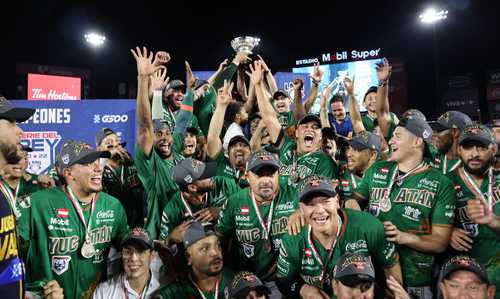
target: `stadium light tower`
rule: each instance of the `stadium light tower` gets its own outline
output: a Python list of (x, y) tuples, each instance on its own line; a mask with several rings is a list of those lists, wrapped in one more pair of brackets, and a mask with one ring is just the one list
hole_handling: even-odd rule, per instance
[(104, 45), (106, 38), (105, 36), (95, 32), (90, 32), (84, 35), (86, 42), (90, 44), (93, 47), (98, 48)]
[(440, 89), (439, 66), (439, 55), (438, 50), (439, 50), (437, 34), (436, 25), (440, 23), (448, 17), (448, 10), (443, 9), (439, 10), (433, 7), (428, 7), (423, 13), (419, 14), (419, 19), (422, 24), (426, 25), (431, 25), (433, 33), (433, 54), (435, 85), (435, 95), (437, 103), (441, 104), (442, 111), (447, 110), (440, 98), (440, 94), (439, 89)]

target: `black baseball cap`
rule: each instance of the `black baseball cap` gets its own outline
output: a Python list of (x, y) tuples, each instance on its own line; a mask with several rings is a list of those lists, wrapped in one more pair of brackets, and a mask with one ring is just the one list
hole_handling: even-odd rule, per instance
[(233, 145), (238, 142), (242, 142), (249, 146), (250, 146), (250, 142), (248, 140), (244, 135), (239, 134), (234, 136), (233, 136), (230, 140), (228, 144), (228, 149)]
[(283, 96), (287, 98), (291, 98), (290, 97), (287, 91), (283, 90), (284, 89), (280, 89), (278, 90), (274, 93), (272, 99), (273, 97), (273, 100), (277, 98), (279, 96)]
[(375, 282), (375, 272), (374, 267), (369, 256), (363, 254), (357, 253), (347, 252), (339, 258), (335, 266), (333, 274), (333, 278), (340, 281), (343, 284), (349, 287), (354, 287), (359, 284), (367, 281), (371, 282)]
[(301, 119), (299, 121), (297, 125), (306, 124), (304, 123), (312, 122), (316, 122), (319, 126), (321, 129), (321, 121), (319, 117), (317, 115), (313, 114), (307, 114)]
[(154, 119), (152, 120), (153, 124), (153, 127), (154, 131), (160, 130), (163, 129), (170, 128), (167, 122), (161, 119)]
[(280, 167), (279, 161), (275, 155), (269, 152), (262, 150), (253, 154), (248, 161), (246, 169), (251, 172), (256, 173), (260, 170), (265, 167), (269, 167), (278, 171)]
[(195, 243), (200, 240), (204, 238), (212, 235), (216, 235), (215, 231), (212, 225), (208, 223), (203, 223), (199, 221), (195, 221), (189, 225), (185, 231), (183, 239), (184, 248), (188, 249), (187, 248)]
[(380, 153), (381, 149), (381, 143), (380, 138), (376, 135), (370, 132), (364, 131), (362, 131), (354, 136), (353, 138), (347, 141), (349, 145), (353, 148), (357, 150), (361, 150), (366, 149), (374, 150), (378, 153)]
[(270, 291), (256, 275), (247, 271), (243, 271), (236, 274), (233, 279), (231, 285), (230, 294), (230, 298), (239, 299), (244, 299), (253, 290), (259, 290), (261, 294), (270, 294)]
[(93, 150), (89, 144), (79, 141), (69, 140), (62, 145), (61, 150), (59, 156), (59, 165), (61, 170), (76, 164), (86, 164), (91, 163), (100, 158), (110, 158), (110, 151), (97, 151)]
[(329, 180), (325, 178), (316, 176), (309, 176), (301, 183), (300, 188), (299, 201), (307, 203), (315, 197), (320, 196), (336, 197), (337, 193), (335, 189)]
[(411, 109), (406, 110), (402, 115), (402, 118), (417, 118), (421, 119), (425, 121), (427, 121), (426, 117), (420, 110), (411, 108), (413, 109)]
[(195, 83), (194, 90), (196, 90), (200, 88), (202, 86), (206, 84), (208, 84), (210, 83), (206, 80), (197, 79)]
[(376, 86), (371, 86), (366, 92), (364, 96), (363, 101), (365, 100), (367, 95), (374, 92), (375, 93), (377, 93), (378, 89), (378, 87)]
[(0, 101), (0, 119), (14, 120), (17, 122), (23, 122), (27, 120), (35, 113), (36, 109), (14, 107), (8, 100), (2, 99)]
[(122, 248), (127, 244), (131, 242), (138, 244), (145, 249), (153, 249), (154, 245), (153, 246), (153, 241), (150, 237), (149, 234), (144, 228), (136, 227), (131, 230), (122, 240), (120, 244), (121, 249)]
[(182, 190), (188, 185), (193, 183), (198, 180), (209, 178), (215, 176), (217, 168), (216, 162), (204, 162), (191, 158), (186, 158), (175, 165), (172, 169), (172, 178)]
[(97, 134), (95, 140), (96, 138), (96, 144), (97, 146), (101, 145), (102, 141), (108, 136), (114, 134), (116, 134), (112, 129), (108, 128), (102, 128)]
[(484, 267), (477, 262), (476, 260), (469, 256), (465, 255), (459, 255), (449, 259), (442, 268), (442, 280), (446, 279), (454, 272), (458, 270), (465, 270), (471, 272), (475, 274), (485, 283), (489, 285), (490, 282), (487, 276), (487, 273)]
[(410, 118), (405, 118), (401, 119), (398, 125), (398, 126), (406, 128), (407, 130), (417, 137), (422, 138), (427, 144), (431, 144), (432, 140), (432, 130), (428, 123), (425, 121), (419, 118), (415, 118), (409, 117)]
[(432, 129), (438, 132), (454, 128), (462, 130), (468, 125), (474, 124), (469, 116), (459, 111), (447, 111), (442, 115), (435, 121), (429, 123)]
[(166, 90), (173, 89), (181, 89), (186, 90), (186, 85), (180, 80), (172, 80), (167, 86)]
[(475, 141), (480, 143), (485, 146), (489, 146), (491, 144), (497, 144), (494, 136), (490, 129), (483, 125), (479, 124), (472, 124), (474, 125), (469, 125), (464, 128), (461, 133), (458, 141), (460, 145), (464, 144), (466, 142), (471, 141)]
[(187, 128), (186, 131), (187, 132), (192, 134), (193, 135), (197, 136), (199, 134), (199, 130), (195, 127), (191, 126)]

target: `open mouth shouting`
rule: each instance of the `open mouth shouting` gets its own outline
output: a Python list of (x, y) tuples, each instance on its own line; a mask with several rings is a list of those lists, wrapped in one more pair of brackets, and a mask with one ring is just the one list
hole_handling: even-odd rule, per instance
[(309, 148), (310, 148), (314, 146), (314, 141), (315, 133), (313, 132), (306, 132), (304, 135), (304, 145)]

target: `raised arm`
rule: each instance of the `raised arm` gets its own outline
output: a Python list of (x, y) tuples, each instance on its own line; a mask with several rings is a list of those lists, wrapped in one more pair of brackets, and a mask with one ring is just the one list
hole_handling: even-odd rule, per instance
[(304, 84), (304, 82), (299, 78), (295, 78), (292, 83), (293, 88), (294, 92), (294, 109), (293, 113), (296, 120), (299, 120), (305, 116), (306, 112), (302, 103), (302, 92)]
[(166, 77), (167, 69), (160, 69), (153, 74), (150, 78), (150, 88), (152, 91), (153, 96), (151, 109), (152, 111), (152, 119), (163, 119), (163, 105), (162, 107), (163, 90), (167, 85), (169, 80)]
[(191, 70), (189, 63), (185, 60), (187, 82), (187, 86), (186, 95), (183, 100), (180, 107), (179, 111), (176, 117), (175, 132), (185, 135), (188, 128), (191, 125), (193, 117), (193, 100), (194, 94), (193, 90), (197, 80), (194, 76)]
[(376, 103), (376, 111), (378, 124), (384, 136), (388, 135), (390, 128), (390, 117), (389, 113), (390, 111), (388, 95), (388, 89), (389, 79), (393, 68), (389, 64), (388, 59), (384, 58), (382, 63), (377, 64), (376, 70), (379, 82), (379, 86), (377, 90)]
[(349, 111), (352, 123), (353, 129), (353, 131), (357, 134), (365, 130), (364, 126), (362, 122), (359, 106), (356, 97), (355, 99), (354, 89), (355, 79), (354, 76), (352, 80), (348, 78), (345, 79), (346, 89), (349, 96)]
[(224, 81), (229, 80), (227, 81), (231, 81), (232, 78), (237, 70), (238, 67), (240, 63), (246, 62), (248, 59), (248, 54), (243, 52), (238, 52), (232, 62), (227, 65), (225, 68), (222, 63), (221, 65), (223, 68), (213, 80), (213, 84), (211, 83), (215, 89), (216, 90), (217, 90), (223, 86)]
[(278, 87), (275, 79), (270, 69), (267, 65), (266, 63), (260, 55), (258, 55), (262, 64), (263, 69), (266, 80), (269, 87), (269, 91), (271, 95), (275, 95), (274, 94), (278, 89)]
[[(157, 65), (153, 64), (153, 52), (148, 53), (147, 47), (143, 47), (142, 52), (137, 46), (135, 50), (131, 49), (132, 54), (136, 60), (138, 77), (137, 108), (138, 135), (137, 140), (138, 145), (146, 155), (150, 155), (153, 147), (154, 137), (153, 126), (151, 114), (151, 110), (149, 101), (148, 92), (150, 76), (158, 70), (165, 67), (161, 65)], [(159, 64), (167, 63), (168, 59), (166, 58), (161, 60)]]
[(304, 104), (305, 113), (309, 113), (309, 112), (311, 108), (314, 104), (316, 100), (318, 93), (319, 89), (319, 85), (323, 77), (324, 72), (322, 71), (320, 67), (318, 62), (314, 66), (312, 74), (310, 76), (312, 80), (312, 86), (307, 99), (305, 103)]
[(222, 149), (222, 142), (220, 138), (224, 122), (224, 117), (226, 109), (229, 104), (232, 100), (231, 94), (233, 86), (233, 83), (230, 83), (226, 80), (224, 83), (223, 87), (218, 90), (217, 100), (216, 104), (216, 108), (212, 117), (209, 128), (207, 140), (207, 156), (213, 160), (217, 158)]
[(253, 65), (250, 65), (250, 72), (247, 72), (251, 80), (254, 85), (259, 109), (262, 114), (262, 119), (268, 130), (271, 138), (271, 143), (276, 143), (280, 134), (281, 126), (277, 117), (274, 109), (264, 89), (263, 82), (263, 73), (262, 66), (260, 61), (255, 61)]
[(330, 127), (330, 123), (328, 117), (327, 101), (331, 96), (332, 88), (333, 88), (331, 84), (329, 84), (325, 89), (321, 97), (320, 104), (320, 116), (321, 124), (323, 128), (328, 127)]
[(262, 145), (261, 143), (262, 139), (262, 136), (265, 129), (265, 125), (263, 121), (261, 120), (260, 120), (257, 127), (251, 137), (250, 142), (251, 152), (256, 152), (260, 150)]

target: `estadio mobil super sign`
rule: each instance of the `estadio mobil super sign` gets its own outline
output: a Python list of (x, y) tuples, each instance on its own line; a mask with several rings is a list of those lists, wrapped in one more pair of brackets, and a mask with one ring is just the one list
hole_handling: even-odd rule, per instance
[(81, 100), (81, 78), (60, 76), (33, 74), (28, 74), (28, 91), (27, 89), (28, 100)]
[(28, 172), (36, 174), (44, 173), (51, 168), (55, 161), (55, 157), (64, 142), (70, 139), (84, 141), (95, 147), (95, 137), (101, 128), (108, 127), (115, 131), (127, 145), (126, 149), (132, 154), (135, 142), (135, 112), (136, 102), (132, 100), (83, 100), (81, 101), (12, 101), (13, 105), (17, 107), (35, 108), (36, 112), (30, 119), (20, 125), (24, 132), (21, 138), (21, 143), (32, 148), (34, 152), (28, 153)]

